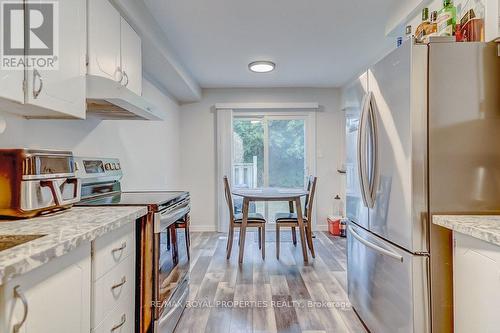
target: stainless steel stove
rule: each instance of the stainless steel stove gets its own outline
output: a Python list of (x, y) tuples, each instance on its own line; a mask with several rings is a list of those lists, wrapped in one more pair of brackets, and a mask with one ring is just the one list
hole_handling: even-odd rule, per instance
[(75, 157), (76, 173), (82, 184), (81, 195), (82, 199), (77, 206), (146, 206), (148, 210), (148, 215), (137, 223), (136, 231), (137, 245), (137, 263), (136, 332), (173, 332), (186, 303), (188, 290), (189, 248), (189, 225), (190, 197), (189, 192), (181, 191), (121, 191), (121, 180), (123, 176), (119, 159), (99, 158), (87, 158)]

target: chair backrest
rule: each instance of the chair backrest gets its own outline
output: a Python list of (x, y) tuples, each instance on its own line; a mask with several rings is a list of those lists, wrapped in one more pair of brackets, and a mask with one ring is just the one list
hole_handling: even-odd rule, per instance
[(234, 220), (234, 208), (232, 199), (232, 195), (228, 179), (227, 175), (223, 177), (224, 184), (224, 188), (226, 201), (228, 206), (230, 217), (230, 222), (231, 224)]
[(305, 200), (305, 214), (307, 218), (309, 226), (311, 226), (312, 220), (312, 215), (314, 199), (316, 188), (317, 181), (317, 177), (313, 176), (310, 176), (308, 180), (308, 184), (307, 189), (308, 193)]

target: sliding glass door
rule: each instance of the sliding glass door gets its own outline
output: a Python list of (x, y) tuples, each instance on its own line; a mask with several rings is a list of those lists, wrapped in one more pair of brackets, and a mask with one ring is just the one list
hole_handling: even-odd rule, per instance
[[(243, 114), (233, 116), (233, 150), (232, 154), (233, 172), (233, 187), (256, 189), (263, 187), (292, 188), (304, 188), (306, 177), (308, 173), (307, 142), (307, 115), (300, 116)], [(255, 203), (250, 210), (263, 214), (269, 222), (273, 222), (275, 213), (279, 211), (289, 211), (288, 203), (271, 202), (267, 203)], [(236, 202), (237, 210), (241, 204)]]

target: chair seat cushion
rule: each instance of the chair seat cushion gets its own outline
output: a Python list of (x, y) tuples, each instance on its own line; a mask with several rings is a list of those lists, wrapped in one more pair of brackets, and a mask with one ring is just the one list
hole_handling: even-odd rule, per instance
[[(263, 215), (259, 213), (249, 213), (248, 216), (248, 221), (251, 222), (266, 222), (266, 221)], [(242, 223), (243, 218), (243, 214), (241, 213), (237, 214), (236, 213), (234, 217), (235, 219), (235, 223)]]
[[(293, 222), (298, 222), (296, 213), (276, 213), (275, 218), (276, 223)], [(308, 220), (307, 219), (304, 215), (303, 220), (304, 222)]]

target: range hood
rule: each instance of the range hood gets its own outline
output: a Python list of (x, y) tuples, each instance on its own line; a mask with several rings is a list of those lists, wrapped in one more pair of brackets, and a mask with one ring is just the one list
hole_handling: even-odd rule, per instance
[(163, 120), (164, 118), (156, 108), (142, 97), (136, 94), (117, 82), (103, 77), (91, 75), (86, 75), (87, 103), (87, 115), (93, 117), (102, 119), (148, 120)]

